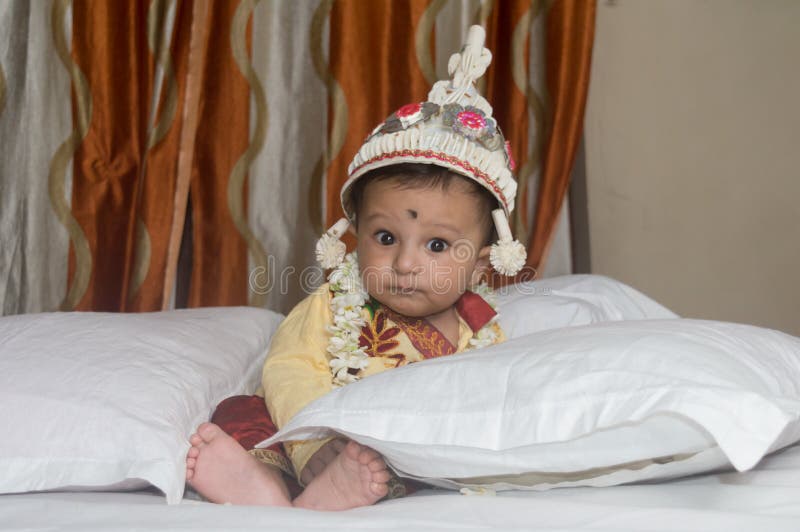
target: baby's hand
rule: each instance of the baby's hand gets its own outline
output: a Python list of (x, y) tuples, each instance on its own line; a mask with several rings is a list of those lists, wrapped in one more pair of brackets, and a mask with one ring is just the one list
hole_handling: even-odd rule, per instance
[(348, 440), (344, 439), (334, 439), (322, 446), (309, 460), (303, 470), (300, 477), (301, 483), (306, 486), (318, 475), (339, 455), (347, 444)]

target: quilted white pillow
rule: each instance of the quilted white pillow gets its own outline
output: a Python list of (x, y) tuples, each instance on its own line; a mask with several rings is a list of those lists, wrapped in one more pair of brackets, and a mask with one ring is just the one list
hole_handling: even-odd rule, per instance
[(520, 487), (543, 489), (560, 485), (605, 485), (693, 473), (726, 466), (749, 470), (766, 454), (800, 439), (800, 339), (776, 331), (722, 322), (670, 319), (613, 322), (539, 332), (479, 351), (427, 361), (376, 375), (332, 392), (306, 407), (272, 441), (317, 438), (339, 432), (378, 450), (400, 474), (447, 486), (487, 485), (497, 489)]
[(54, 313), (13, 316), (0, 319), (0, 478), (0, 493), (152, 484), (164, 492), (169, 503), (180, 501), (184, 490), (187, 437), (200, 422), (207, 420), (217, 403), (231, 395), (255, 391), (268, 343), (282, 316), (269, 311), (250, 308), (205, 308), (142, 314), (81, 313)]

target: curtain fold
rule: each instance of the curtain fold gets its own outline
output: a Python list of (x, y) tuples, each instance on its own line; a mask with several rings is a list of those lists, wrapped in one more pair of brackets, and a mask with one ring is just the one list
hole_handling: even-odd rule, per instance
[(65, 225), (72, 222), (68, 200), (71, 189), (70, 157), (63, 146), (71, 146), (76, 136), (70, 102), (71, 72), (62, 65), (69, 62), (69, 40), (64, 16), (59, 17), (55, 4), (33, 5), (29, 2), (0, 2), (0, 69), (3, 73), (3, 104), (0, 110), (0, 256), (0, 310), (4, 315), (58, 309), (65, 295), (70, 236)]
[(192, 2), (173, 0), (153, 0), (148, 11), (147, 27), (148, 45), (154, 57), (156, 80), (150, 99), (145, 157), (142, 176), (136, 199), (136, 226), (132, 243), (134, 261), (128, 278), (127, 299), (121, 311), (148, 311), (163, 308), (172, 289), (168, 258), (171, 250), (179, 245), (180, 232), (173, 236), (172, 228), (176, 225), (183, 227), (184, 213), (180, 207), (185, 194), (180, 185), (179, 160), (181, 136), (188, 125), (184, 111), (187, 104), (187, 61), (183, 50), (188, 49), (191, 33), (194, 7)]
[[(492, 51), (492, 62), (484, 80), (484, 95), (493, 107), (494, 116), (511, 148), (516, 165), (515, 172), (518, 188), (514, 211), (510, 220), (514, 234), (522, 242), (526, 242), (529, 227), (528, 206), (528, 189), (538, 162), (533, 160), (529, 148), (532, 124), (538, 117), (529, 112), (529, 102), (536, 96), (529, 80), (528, 66), (530, 53), (527, 45), (530, 40), (541, 36), (531, 32), (531, 22), (540, 12), (541, 2), (526, 0), (508, 0), (498, 3), (490, 13), (486, 23), (487, 35), (486, 47)], [(542, 139), (534, 139), (535, 144)]]
[(252, 2), (219, 2), (209, 1), (207, 44), (201, 49), (206, 53), (197, 59), (202, 66), (196, 87), (200, 96), (197, 110), (197, 129), (192, 140), (194, 155), (192, 160), (190, 193), (192, 202), (193, 240), (192, 265), (188, 307), (238, 305), (248, 305), (247, 269), (248, 247), (246, 239), (246, 203), (248, 160), (247, 152), (252, 142), (250, 135), (250, 107), (251, 87), (243, 71), (249, 62)]
[[(154, 62), (147, 40), (147, 5), (143, 3), (85, 1), (72, 3), (72, 65), (81, 81), (73, 84), (72, 98), (73, 116), (78, 118), (81, 134), (73, 152), (71, 212), (79, 228), (71, 232), (72, 242), (69, 260), (68, 292), (61, 309), (96, 310), (119, 310), (125, 308), (130, 277), (134, 269), (136, 248), (133, 244), (137, 230), (142, 239), (149, 232), (138, 212), (137, 203), (144, 171), (143, 161), (147, 146), (148, 109), (154, 82)], [(161, 197), (170, 195), (167, 185), (161, 192)]]
[(594, 0), (558, 0), (553, 2), (547, 14), (545, 50), (546, 58), (546, 75), (551, 121), (550, 133), (545, 147), (543, 171), (538, 187), (533, 229), (529, 240), (527, 265), (541, 270), (551, 243), (559, 213), (569, 186), (571, 170), (582, 135), (584, 114), (588, 89), (594, 31), (596, 4)]

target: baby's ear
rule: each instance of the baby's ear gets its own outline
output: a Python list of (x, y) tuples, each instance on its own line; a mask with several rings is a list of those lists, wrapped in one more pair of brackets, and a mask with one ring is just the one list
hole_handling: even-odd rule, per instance
[(471, 282), (472, 286), (485, 282), (490, 274), (490, 262), (489, 258), (490, 256), (491, 246), (485, 246), (479, 250), (476, 263), (473, 272)]

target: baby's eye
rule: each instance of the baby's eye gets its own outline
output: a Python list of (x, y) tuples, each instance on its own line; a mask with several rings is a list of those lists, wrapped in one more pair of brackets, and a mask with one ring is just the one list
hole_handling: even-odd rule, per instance
[(433, 252), (438, 253), (445, 251), (449, 246), (447, 242), (443, 240), (438, 238), (434, 238), (427, 242), (426, 247), (429, 250)]
[(382, 245), (386, 246), (391, 245), (395, 243), (395, 239), (393, 235), (389, 232), (384, 230), (381, 230), (376, 232), (374, 236), (378, 242)]

